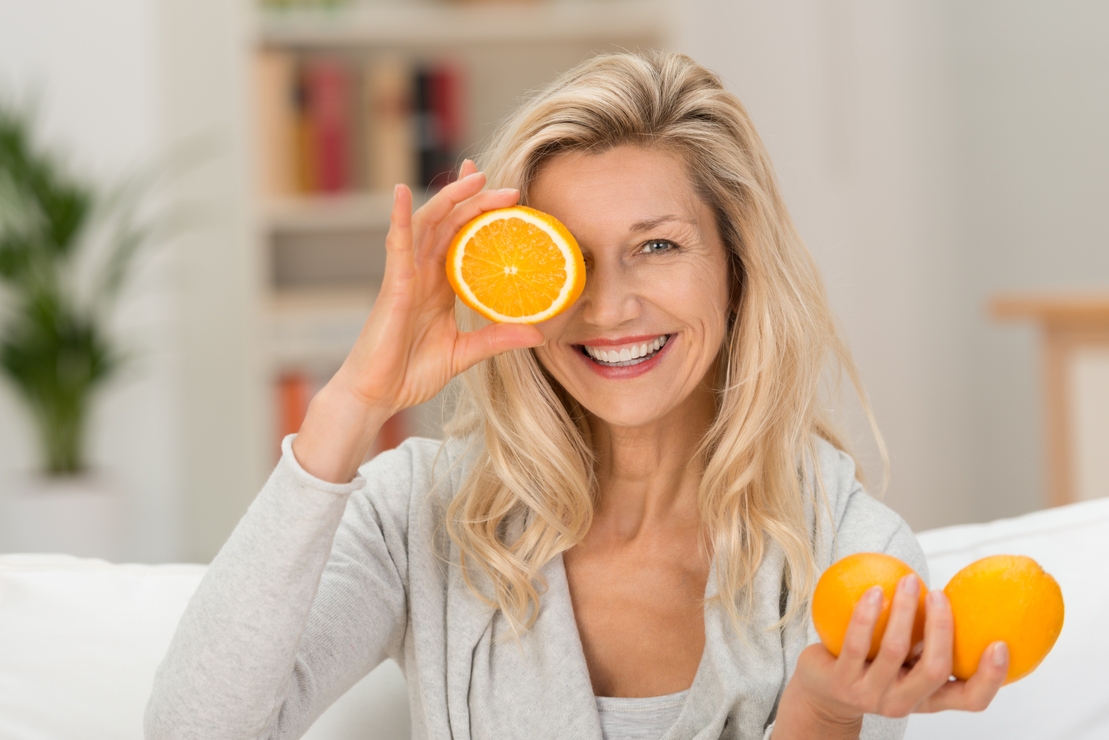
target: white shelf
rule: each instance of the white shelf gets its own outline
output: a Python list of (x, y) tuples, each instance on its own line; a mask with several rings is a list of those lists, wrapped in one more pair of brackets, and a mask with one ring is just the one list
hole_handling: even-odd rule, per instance
[(261, 211), (262, 225), (266, 230), (278, 232), (309, 231), (308, 232), (388, 229), (392, 204), (392, 194), (356, 192), (331, 195), (298, 196), (279, 198), (271, 198), (263, 201)]
[(324, 367), (333, 369), (343, 361), (353, 346), (372, 308), (376, 295), (374, 291), (345, 289), (287, 291), (271, 295), (264, 307), (263, 326), (263, 344), (271, 367), (300, 366), (312, 368)]
[[(388, 231), (393, 200), (392, 193), (351, 192), (328, 195), (273, 197), (262, 200), (260, 215), (262, 228), (271, 232), (309, 232), (313, 233), (341, 231), (368, 230)], [(418, 192), (413, 194), (413, 207), (418, 208), (426, 201), (426, 197)]]
[(564, 2), (542, 2), (464, 6), (435, 4), (419, 5), (357, 4), (347, 8), (268, 10), (260, 14), (257, 32), (259, 42), (270, 45), (315, 47), (372, 46), (387, 48), (461, 47), (475, 44), (602, 41), (663, 37), (670, 24), (666, 4), (657, 0), (605, 0)]

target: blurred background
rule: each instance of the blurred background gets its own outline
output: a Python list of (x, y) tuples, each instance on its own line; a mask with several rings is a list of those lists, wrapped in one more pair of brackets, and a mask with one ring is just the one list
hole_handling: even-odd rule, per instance
[[(32, 139), (78, 177), (108, 186), (165, 163), (187, 159), (151, 198), (188, 207), (189, 227), (139, 255), (108, 326), (131, 358), (92, 400), (87, 438), (88, 465), (112, 491), (115, 521), (109, 544), (88, 544), (88, 554), (145, 562), (210, 561), (276, 462), (281, 432), (294, 429), (309, 397), (340, 363), (374, 299), (392, 182), (434, 188), (532, 90), (598, 50), (665, 47), (684, 52), (717, 72), (746, 104), (773, 157), (792, 215), (821, 266), (888, 445), (892, 471), (885, 500), (917, 530), (1016, 515), (1060, 502), (1109, 494), (1109, 177), (1109, 4), (1074, 0), (606, 0), (263, 2), (252, 0), (0, 0), (0, 100), (33, 111)], [(0, 551), (20, 549), (29, 524), (14, 523), (43, 463), (32, 418), (12, 383), (0, 384), (0, 506), (7, 506)], [(439, 416), (433, 404), (392, 422), (383, 446), (414, 433), (433, 434)], [(880, 477), (874, 446), (860, 443), (871, 480)], [(844, 415), (863, 439), (857, 408)]]

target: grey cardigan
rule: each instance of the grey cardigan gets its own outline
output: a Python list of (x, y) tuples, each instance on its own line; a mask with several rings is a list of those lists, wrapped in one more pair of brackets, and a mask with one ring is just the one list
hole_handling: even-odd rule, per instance
[[(504, 619), (472, 594), (459, 573), (457, 550), (442, 529), (442, 514), (470, 467), (474, 454), (462, 443), (414, 439), (362, 466), (359, 477), (347, 485), (326, 484), (302, 470), (291, 453), (291, 436), (283, 442), (283, 458), (213, 563), (188, 606), (157, 675), (145, 718), (147, 739), (297, 738), (341, 695), (383, 660), (394, 659), (406, 673), (415, 739), (602, 738), (598, 717), (560, 556), (544, 566), (548, 586), (536, 622), (516, 643)], [(784, 602), (782, 553), (772, 545), (756, 575), (754, 618), (740, 637), (719, 608), (705, 608), (705, 650), (683, 710), (664, 740), (755, 739), (768, 735), (778, 700), (804, 647), (818, 639), (806, 613), (781, 630), (771, 629)], [(821, 441), (818, 454), (831, 511), (820, 511), (827, 534), (833, 521), (836, 537), (824, 536), (815, 549), (820, 570), (847, 553), (883, 551), (905, 560), (927, 581), (926, 562), (912, 532), (897, 515), (865, 494), (854, 476), (854, 464), (847, 456)], [(863, 738), (901, 738), (906, 723), (867, 715)], [(715, 594), (715, 574), (710, 574), (706, 596)]]

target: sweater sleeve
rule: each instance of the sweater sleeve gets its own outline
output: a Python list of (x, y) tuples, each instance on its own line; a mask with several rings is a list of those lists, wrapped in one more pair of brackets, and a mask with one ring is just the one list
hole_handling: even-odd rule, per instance
[(184, 613), (163, 662), (158, 669), (144, 719), (147, 740), (178, 738), (299, 738), (324, 709), (381, 661), (398, 653), (406, 622), (406, 525), (412, 491), (411, 455), (403, 449), (379, 455), (352, 483), (328, 484), (304, 472), (291, 453), (292, 435), (283, 441), (283, 456), (264, 487), (212, 563)]

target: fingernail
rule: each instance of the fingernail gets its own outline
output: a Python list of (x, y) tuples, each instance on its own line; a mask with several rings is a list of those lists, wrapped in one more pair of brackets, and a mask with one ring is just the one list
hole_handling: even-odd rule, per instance
[(946, 601), (946, 597), (944, 591), (941, 589), (934, 589), (927, 596), (928, 601), (935, 607), (941, 607), (945, 605)]
[(395, 199), (400, 196), (399, 195), (400, 189), (400, 184), (396, 184), (394, 187), (394, 199)]
[(476, 178), (484, 173), (480, 172), (474, 172), (464, 178), (462, 178), (462, 181), (470, 180), (471, 179)]
[(995, 645), (993, 653), (993, 661), (995, 665), (999, 667), (1003, 666), (1008, 662), (1009, 656), (1009, 651), (1006, 642), (1000, 642)]
[(882, 588), (878, 586), (869, 588), (865, 595), (868, 604), (872, 606), (878, 606), (882, 603), (884, 596)]
[(912, 575), (904, 577), (901, 581), (900, 588), (908, 595), (916, 595), (919, 591), (919, 582), (916, 576)]
[(513, 188), (509, 187), (510, 188), (500, 188), (495, 192), (502, 193), (514, 193), (519, 192), (517, 188)]
[(469, 158), (466, 159), (464, 159), (464, 161), (460, 167), (459, 173), (459, 177), (461, 177), (464, 170), (465, 170), (467, 163), (471, 162)]

